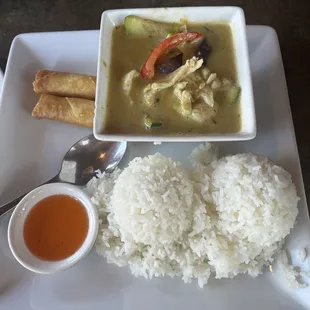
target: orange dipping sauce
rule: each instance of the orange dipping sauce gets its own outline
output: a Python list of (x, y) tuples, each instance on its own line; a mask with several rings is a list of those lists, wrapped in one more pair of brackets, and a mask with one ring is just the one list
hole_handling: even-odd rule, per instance
[(46, 198), (38, 202), (32, 209), (27, 216), (25, 221), (23, 234), (25, 243), (28, 249), (33, 255), (42, 260), (49, 261), (57, 261), (67, 258), (72, 255), (80, 248), (86, 237), (88, 230), (88, 215), (83, 205), (76, 199), (67, 195), (54, 195)]

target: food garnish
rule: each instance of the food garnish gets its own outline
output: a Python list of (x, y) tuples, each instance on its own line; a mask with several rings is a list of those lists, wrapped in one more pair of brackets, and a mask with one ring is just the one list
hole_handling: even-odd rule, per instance
[(167, 52), (171, 49), (185, 42), (190, 42), (202, 36), (200, 33), (196, 32), (187, 32), (183, 33), (178, 33), (171, 36), (162, 41), (151, 53), (143, 66), (141, 71), (140, 74), (143, 78), (148, 79), (150, 79), (154, 77), (155, 73), (155, 69), (154, 67), (157, 60), (160, 56)]

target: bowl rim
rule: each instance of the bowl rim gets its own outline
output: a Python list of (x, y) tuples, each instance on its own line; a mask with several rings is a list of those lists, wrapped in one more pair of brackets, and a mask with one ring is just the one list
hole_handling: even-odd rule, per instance
[[(97, 236), (99, 224), (98, 221), (98, 212), (87, 193), (77, 186), (65, 183), (52, 183), (50, 184), (45, 184), (34, 189), (27, 194), (16, 206), (10, 218), (8, 228), (8, 243), (11, 251), (15, 259), (25, 268), (36, 273), (43, 274), (52, 274), (68, 268), (74, 265), (86, 256), (93, 246)], [(41, 264), (31, 263), (23, 258), (19, 253), (19, 247), (15, 244), (13, 235), (17, 232), (18, 228), (23, 229), (25, 221), (29, 213), (36, 204), (46, 198), (55, 195), (68, 195), (78, 200), (86, 210), (88, 218), (88, 232), (83, 242), (74, 254), (62, 260), (56, 261), (48, 261), (42, 260), (31, 253), (25, 244), (23, 234), (17, 238), (21, 238), (24, 245), (27, 250), (28, 255)], [(18, 217), (24, 213), (26, 213), (21, 220), (21, 223), (16, 223)], [(40, 198), (35, 202), (30, 202), (37, 194)]]
[[(243, 8), (236, 6), (196, 6), (198, 7), (188, 6), (189, 7), (147, 8), (130, 8), (107, 10), (102, 13), (101, 19), (99, 41), (97, 69), (97, 81), (93, 133), (96, 139), (104, 141), (119, 141), (148, 142), (154, 142), (158, 141), (165, 142), (187, 142), (208, 141), (212, 142), (219, 141), (239, 141), (250, 140), (256, 137), (257, 130), (256, 117), (252, 82), (246, 33), (246, 26)], [(246, 80), (248, 96), (243, 101), (242, 108), (246, 107), (247, 111), (247, 120), (250, 119), (247, 128), (242, 127), (240, 132), (232, 133), (227, 133), (223, 134), (219, 133), (201, 134), (194, 135), (180, 134), (155, 135), (149, 134), (132, 134), (128, 133), (112, 134), (102, 132), (101, 124), (105, 115), (101, 115), (102, 105), (98, 101), (102, 102), (100, 94), (103, 92), (102, 87), (98, 87), (104, 82), (108, 82), (109, 76), (109, 70), (103, 77), (101, 66), (102, 51), (106, 41), (103, 30), (109, 17), (127, 14), (146, 15), (156, 11), (160, 14), (165, 13), (169, 20), (169, 14), (172, 15), (174, 11), (181, 11), (184, 13), (205, 10), (219, 12), (229, 10), (237, 15), (240, 31), (232, 33), (236, 37), (241, 38), (241, 43), (239, 50), (243, 52), (243, 75)], [(239, 73), (239, 62), (236, 54), (236, 62), (237, 70)], [(111, 47), (110, 45), (108, 54), (111, 53)], [(103, 100), (106, 105), (106, 98)], [(195, 23), (195, 18), (191, 20)], [(230, 23), (234, 20), (232, 17)]]

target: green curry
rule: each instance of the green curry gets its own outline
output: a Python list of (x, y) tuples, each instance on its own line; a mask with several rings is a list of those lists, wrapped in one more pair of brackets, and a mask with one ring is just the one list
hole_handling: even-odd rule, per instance
[(108, 80), (108, 95), (104, 125), (104, 133), (114, 134), (161, 135), (224, 133), (235, 133), (240, 131), (241, 125), (239, 95), (241, 90), (238, 85), (233, 38), (230, 26), (224, 23), (190, 24), (184, 26), (172, 24), (161, 24), (131, 16), (125, 19), (125, 25), (115, 27), (113, 34), (110, 72)]

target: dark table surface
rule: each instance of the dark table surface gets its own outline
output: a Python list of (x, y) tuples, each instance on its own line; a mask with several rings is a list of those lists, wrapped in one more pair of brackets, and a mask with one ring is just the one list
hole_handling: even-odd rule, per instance
[(228, 1), (218, 0), (108, 0), (0, 0), (0, 67), (4, 69), (12, 40), (17, 34), (28, 32), (51, 31), (93, 29), (98, 29), (102, 10), (132, 7), (159, 7), (180, 6), (235, 5), (244, 8), (247, 24), (269, 25), (277, 31), (282, 51), (294, 123), (308, 201), (310, 197), (310, 0), (234, 0)]

